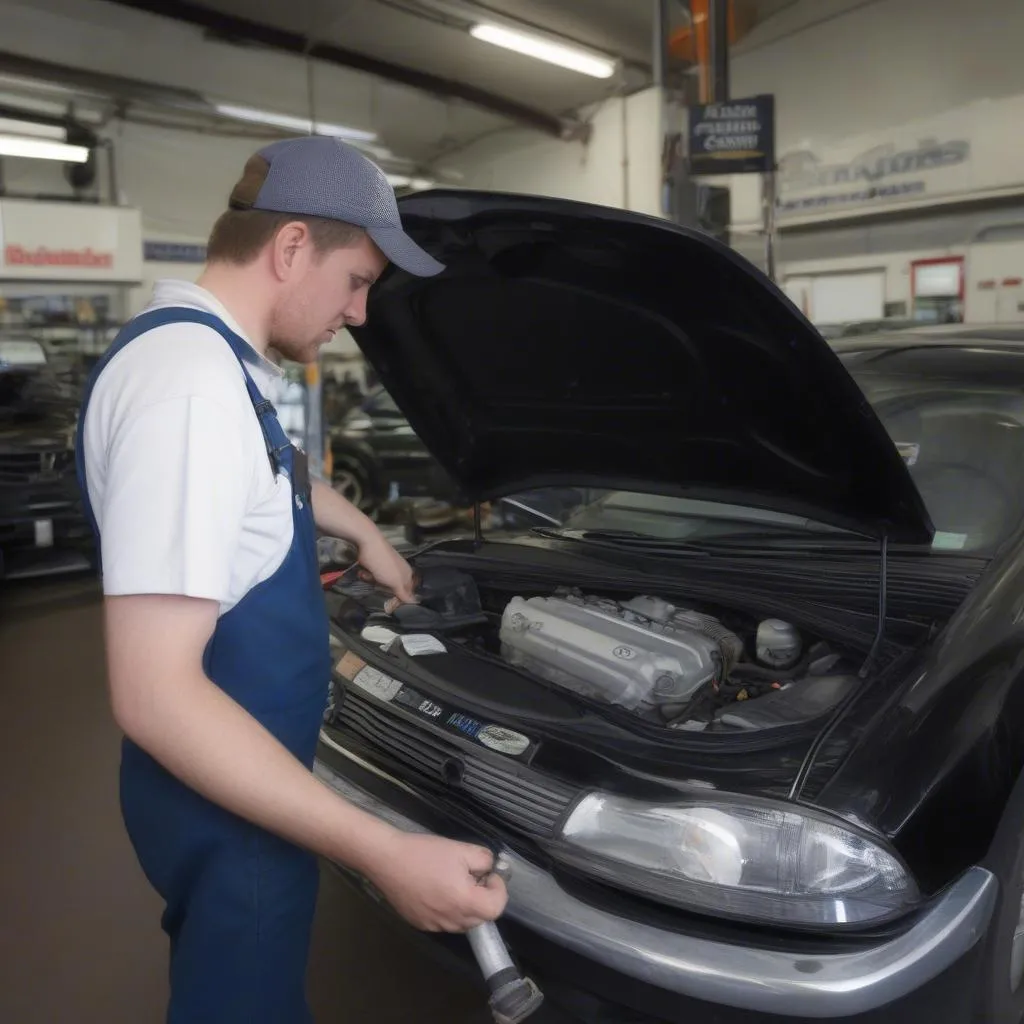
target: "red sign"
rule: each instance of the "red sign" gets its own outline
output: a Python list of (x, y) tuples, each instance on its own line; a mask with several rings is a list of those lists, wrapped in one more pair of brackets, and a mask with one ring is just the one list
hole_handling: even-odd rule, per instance
[(8, 266), (65, 267), (73, 267), (99, 269), (108, 269), (114, 266), (114, 254), (110, 252), (97, 252), (91, 248), (79, 249), (52, 249), (42, 246), (31, 249), (15, 244), (10, 244), (5, 247), (5, 260)]

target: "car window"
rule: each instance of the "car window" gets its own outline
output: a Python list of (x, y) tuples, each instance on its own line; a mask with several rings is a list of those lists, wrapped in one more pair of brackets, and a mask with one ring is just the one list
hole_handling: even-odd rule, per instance
[[(936, 528), (933, 551), (990, 554), (1014, 531), (1024, 516), (1024, 384), (1016, 380), (993, 383), (993, 373), (977, 380), (903, 373), (853, 372), (905, 462)], [(707, 540), (720, 537), (801, 532), (816, 536), (839, 532), (834, 527), (786, 514), (722, 503), (621, 491), (579, 493), (550, 491), (530, 494), (530, 507), (540, 509), (570, 529), (627, 531), (662, 540)]]
[(1019, 524), (1024, 508), (1024, 392), (1020, 388), (965, 380), (939, 380), (869, 373), (856, 376), (907, 465), (931, 516), (937, 532), (934, 547), (950, 551), (991, 553)]

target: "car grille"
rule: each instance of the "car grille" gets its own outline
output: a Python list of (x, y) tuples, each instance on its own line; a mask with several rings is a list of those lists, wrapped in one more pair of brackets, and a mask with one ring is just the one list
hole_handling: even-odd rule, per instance
[(452, 796), (460, 793), (512, 826), (533, 837), (545, 838), (554, 836), (561, 819), (579, 794), (577, 789), (509, 761), (508, 767), (476, 755), (432, 732), (415, 726), (349, 689), (345, 693), (335, 725), (341, 732), (349, 732), (409, 771), (408, 781), (414, 785), (417, 777), (425, 780), (433, 787), (444, 784), (446, 764), (457, 758), (463, 768), (460, 782), (449, 785)]
[(12, 452), (0, 453), (0, 484), (13, 485), (41, 482), (59, 477), (74, 468), (74, 453), (66, 450), (50, 451)]

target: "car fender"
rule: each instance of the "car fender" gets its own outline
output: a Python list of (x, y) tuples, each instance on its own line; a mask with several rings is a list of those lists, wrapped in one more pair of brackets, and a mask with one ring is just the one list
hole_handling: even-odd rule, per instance
[(886, 835), (911, 866), (925, 891), (935, 891), (988, 853), (1024, 765), (1024, 546), (1018, 538), (1003, 556), (991, 564), (956, 614), (925, 651), (912, 661), (901, 683), (885, 691), (844, 763), (820, 791), (816, 801), (850, 819), (862, 822)]

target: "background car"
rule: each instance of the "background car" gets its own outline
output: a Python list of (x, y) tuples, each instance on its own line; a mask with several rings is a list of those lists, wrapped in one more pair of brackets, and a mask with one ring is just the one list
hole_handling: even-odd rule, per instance
[(457, 492), (451, 480), (428, 451), (386, 390), (378, 387), (336, 425), (330, 424), (330, 440), (333, 464), (332, 485), (354, 504), (366, 511), (373, 511), (386, 501), (401, 498), (431, 498), (441, 501), (457, 500)]
[(885, 319), (819, 324), (814, 325), (826, 340), (902, 330), (921, 326), (921, 322), (910, 319), (884, 318)]
[(81, 505), (75, 467), (74, 445), (78, 408), (78, 391), (49, 366), (43, 346), (28, 335), (4, 334), (0, 336), (0, 578), (17, 578), (91, 569), (94, 562), (94, 541)]
[[(387, 821), (502, 848), (513, 864), (504, 933), (531, 976), (580, 1020), (693, 1021), (1019, 1022), (1024, 1009), (1024, 338), (1005, 330), (952, 336), (910, 331), (830, 347), (763, 276), (710, 238), (628, 214), (557, 201), (463, 193), (402, 203), (420, 241), (444, 240), (461, 276), (437, 286), (396, 273), (382, 281), (357, 339), (370, 359), (393, 368), (387, 385), (438, 459), (474, 498), (574, 483), (604, 490), (559, 525), (431, 544), (410, 559), (424, 583), (420, 602), (382, 616), (342, 582), (328, 593), (336, 664), (316, 771), (330, 786)], [(380, 646), (368, 624), (420, 636)], [(680, 272), (660, 284), (652, 268), (668, 263)]]

